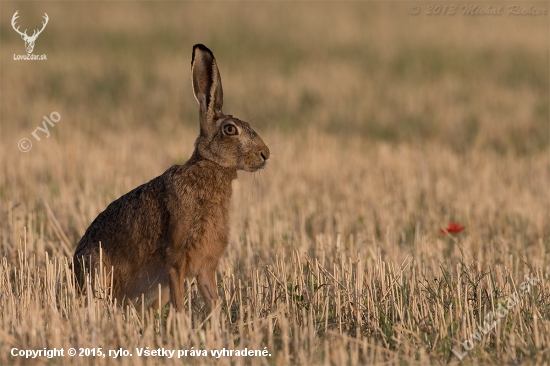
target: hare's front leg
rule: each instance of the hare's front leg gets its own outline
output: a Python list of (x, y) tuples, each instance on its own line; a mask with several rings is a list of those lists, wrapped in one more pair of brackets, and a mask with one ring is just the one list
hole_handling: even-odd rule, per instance
[(175, 263), (170, 266), (169, 271), (169, 275), (170, 297), (171, 303), (175, 308), (177, 312), (182, 312), (184, 309), (184, 302), (183, 287), (186, 273), (184, 265), (180, 263)]
[(212, 261), (207, 261), (200, 271), (197, 277), (198, 286), (202, 296), (206, 304), (212, 312), (216, 306), (218, 301), (217, 287), (216, 284), (216, 269), (218, 261), (216, 260), (210, 260)]

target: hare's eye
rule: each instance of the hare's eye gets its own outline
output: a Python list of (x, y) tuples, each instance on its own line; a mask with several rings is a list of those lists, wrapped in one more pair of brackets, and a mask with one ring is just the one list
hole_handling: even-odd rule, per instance
[(237, 128), (233, 125), (229, 124), (224, 127), (224, 132), (228, 135), (236, 135), (237, 133)]

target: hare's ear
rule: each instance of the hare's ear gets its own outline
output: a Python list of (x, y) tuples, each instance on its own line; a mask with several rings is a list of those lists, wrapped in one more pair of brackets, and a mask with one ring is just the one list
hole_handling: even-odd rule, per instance
[(214, 55), (207, 47), (201, 44), (198, 44), (193, 47), (193, 52), (191, 64), (192, 76), (192, 84), (195, 98), (200, 106), (200, 114), (201, 128), (207, 128), (206, 124), (210, 123), (217, 117), (222, 115), (223, 95), (221, 79)]

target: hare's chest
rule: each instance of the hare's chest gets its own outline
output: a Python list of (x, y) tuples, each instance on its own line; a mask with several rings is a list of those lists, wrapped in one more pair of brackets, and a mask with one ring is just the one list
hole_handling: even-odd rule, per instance
[(192, 227), (186, 234), (183, 242), (185, 243), (183, 250), (185, 254), (185, 260), (187, 271), (187, 276), (196, 276), (205, 266), (209, 266), (213, 263), (217, 263), (224, 253), (228, 245), (229, 239), (229, 216), (228, 211), (217, 206), (208, 207), (208, 215), (203, 216), (199, 215), (195, 216), (192, 221)]
[(183, 203), (184, 204), (172, 218), (172, 226), (176, 228), (175, 235), (172, 239), (174, 244), (184, 250), (189, 250), (193, 248), (204, 248), (223, 247), (227, 246), (229, 231), (229, 205), (222, 202), (216, 202), (206, 199), (194, 199)]

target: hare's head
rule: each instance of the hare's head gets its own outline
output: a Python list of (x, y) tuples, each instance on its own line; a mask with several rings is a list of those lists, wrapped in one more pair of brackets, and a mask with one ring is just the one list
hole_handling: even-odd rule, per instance
[(200, 107), (200, 134), (196, 142), (196, 150), (202, 157), (218, 164), (222, 167), (253, 172), (264, 167), (270, 155), (269, 149), (257, 133), (252, 129), (248, 123), (228, 115), (222, 113), (223, 94), (220, 74), (214, 57), (211, 51), (201, 43), (193, 47), (193, 53), (191, 65), (192, 73), (192, 84), (195, 97)]

